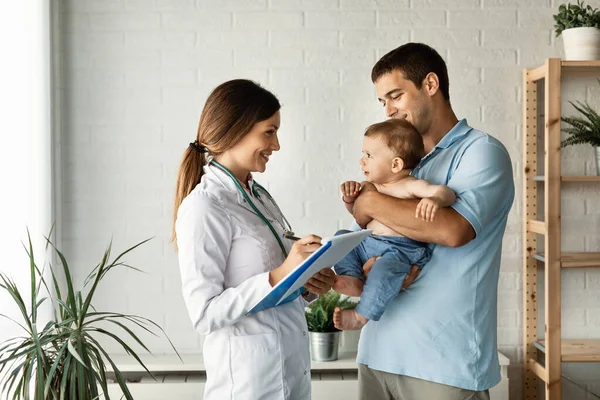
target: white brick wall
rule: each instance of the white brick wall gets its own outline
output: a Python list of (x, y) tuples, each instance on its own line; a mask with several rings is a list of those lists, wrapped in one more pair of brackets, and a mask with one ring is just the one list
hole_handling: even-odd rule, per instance
[[(267, 172), (258, 179), (272, 191), (298, 232), (328, 235), (351, 222), (339, 199), (338, 184), (347, 178), (359, 178), (358, 161), (362, 132), (371, 123), (385, 118), (369, 78), (371, 65), (386, 52), (408, 40), (423, 41), (437, 48), (449, 63), (451, 100), (458, 115), (503, 141), (512, 156), (518, 192), (505, 237), (499, 293), (498, 339), (500, 348), (515, 365), (511, 372), (511, 398), (521, 399), (521, 219), (521, 125), (522, 68), (541, 64), (544, 58), (563, 56), (562, 41), (552, 34), (552, 14), (557, 1), (477, 0), (413, 0), (383, 1), (333, 0), (151, 0), (60, 0), (59, 36), (61, 113), (60, 142), (62, 182), (60, 220), (65, 252), (77, 270), (79, 281), (94, 266), (111, 237), (116, 251), (154, 235), (154, 239), (129, 257), (129, 261), (149, 274), (120, 271), (108, 276), (97, 297), (97, 308), (145, 315), (162, 324), (180, 351), (198, 351), (200, 341), (191, 329), (181, 297), (176, 256), (169, 242), (175, 173), (183, 150), (195, 135), (199, 113), (209, 91), (224, 80), (241, 77), (254, 78), (278, 95), (282, 103), (281, 152), (273, 157)], [(600, 337), (600, 270), (566, 271), (563, 286), (563, 329), (565, 337)], [(564, 250), (600, 250), (599, 185), (566, 184), (563, 199)], [(593, 76), (565, 78), (564, 114), (573, 113), (567, 99), (586, 99), (600, 105), (600, 93)], [(564, 172), (574, 174), (593, 173), (592, 151), (587, 148), (571, 148), (564, 150)], [(166, 341), (147, 338), (155, 352), (169, 351)]]

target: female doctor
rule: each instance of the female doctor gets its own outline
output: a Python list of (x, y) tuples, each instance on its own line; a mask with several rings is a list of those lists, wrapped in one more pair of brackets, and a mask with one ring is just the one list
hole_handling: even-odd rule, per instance
[(264, 172), (271, 154), (280, 148), (277, 135), (280, 124), (280, 104), (275, 96), (254, 82), (246, 80), (232, 80), (219, 85), (209, 96), (200, 117), (197, 138), (185, 151), (178, 175), (174, 207), (174, 238), (177, 244), (184, 299), (195, 330), (205, 337), (203, 352), (207, 377), (204, 400), (241, 399), (311, 399), (310, 362), (307, 329), (304, 310), (308, 298), (327, 292), (333, 284), (334, 272), (327, 269), (313, 276), (305, 285), (307, 292), (288, 303), (247, 316), (245, 314), (287, 274), (319, 247), (320, 238), (311, 234), (293, 243), (281, 236), (286, 231), (291, 231), (289, 224), (270, 195), (252, 178), (252, 172)]

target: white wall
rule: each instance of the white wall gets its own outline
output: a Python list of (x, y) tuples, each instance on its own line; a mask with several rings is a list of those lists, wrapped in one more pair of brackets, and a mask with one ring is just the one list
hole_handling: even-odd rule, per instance
[[(186, 0), (62, 0), (60, 20), (61, 113), (62, 234), (65, 252), (77, 266), (80, 279), (94, 266), (111, 236), (117, 250), (154, 235), (154, 239), (128, 259), (149, 273), (145, 275), (127, 271), (109, 276), (96, 302), (98, 308), (140, 313), (164, 326), (180, 351), (198, 351), (199, 340), (192, 330), (181, 298), (177, 259), (169, 241), (175, 173), (184, 148), (194, 139), (199, 112), (210, 90), (226, 79), (241, 77), (254, 78), (278, 95), (282, 103), (281, 152), (272, 158), (267, 172), (258, 179), (271, 190), (298, 233), (330, 234), (351, 222), (339, 198), (338, 184), (345, 179), (360, 178), (358, 164), (362, 132), (370, 123), (384, 119), (369, 78), (372, 65), (386, 52), (409, 40), (426, 42), (439, 50), (449, 65), (451, 98), (458, 117), (466, 117), (470, 124), (499, 138), (511, 153), (516, 177), (517, 195), (505, 237), (499, 299), (499, 347), (517, 367), (511, 375), (513, 398), (520, 399), (521, 295), (521, 128), (522, 68), (541, 65), (545, 57), (562, 57), (562, 40), (553, 38), (551, 17), (557, 0), (457, 0), (435, 1), (284, 0), (222, 1)], [(566, 337), (600, 337), (599, 270), (570, 271), (564, 282), (563, 331)], [(598, 184), (591, 186), (570, 185), (563, 201), (565, 235), (564, 250), (591, 250), (600, 248)], [(592, 173), (592, 150), (580, 148), (566, 150), (564, 163), (568, 173)], [(600, 104), (600, 89), (590, 77), (571, 83), (572, 100), (587, 98)], [(156, 352), (170, 351), (165, 341), (147, 339)], [(564, 112), (573, 111), (565, 102)]]
[[(0, 15), (0, 47), (4, 53), (0, 77), (0, 107), (2, 118), (2, 143), (0, 147), (0, 180), (3, 186), (0, 201), (0, 253), (2, 257), (0, 272), (7, 275), (17, 284), (27, 305), (30, 294), (29, 285), (30, 280), (29, 259), (23, 246), (27, 241), (27, 228), (30, 230), (37, 260), (41, 268), (44, 264), (44, 235), (49, 234), (52, 221), (52, 205), (51, 184), (52, 176), (51, 145), (50, 16), (50, 0), (11, 2), (3, 5)], [(0, 314), (6, 315), (22, 323), (22, 317), (13, 300), (4, 290), (0, 288)], [(23, 336), (25, 332), (6, 318), (0, 316), (0, 343), (15, 336)], [(38, 316), (42, 327), (49, 314), (47, 308), (42, 308)]]
[[(6, 57), (0, 76), (0, 107), (2, 111), (2, 144), (0, 148), (0, 178), (3, 188), (0, 204), (0, 242), (2, 257), (0, 271), (22, 285), (23, 295), (28, 296), (29, 259), (23, 246), (27, 244), (27, 227), (31, 233), (33, 243), (38, 251), (42, 250), (45, 243), (43, 236), (50, 232), (52, 207), (51, 196), (51, 140), (49, 8), (49, 1), (39, 1), (34, 4), (16, 3), (0, 14), (0, 45)], [(0, 311), (16, 318), (19, 314), (5, 291), (0, 289)], [(0, 317), (0, 342), (9, 336), (15, 325)], [(38, 254), (41, 268), (45, 260), (43, 251)]]

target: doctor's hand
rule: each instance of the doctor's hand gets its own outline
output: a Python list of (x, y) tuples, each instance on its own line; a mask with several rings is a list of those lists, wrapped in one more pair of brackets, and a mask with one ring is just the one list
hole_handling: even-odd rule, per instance
[(316, 235), (308, 235), (294, 242), (294, 243), (287, 257), (282, 265), (269, 272), (269, 283), (273, 286), (275, 285), (309, 256), (320, 247), (322, 238)]
[(327, 293), (332, 288), (334, 281), (335, 276), (335, 272), (329, 268), (320, 271), (311, 277), (304, 285), (305, 288), (308, 292), (319, 295), (323, 295)]

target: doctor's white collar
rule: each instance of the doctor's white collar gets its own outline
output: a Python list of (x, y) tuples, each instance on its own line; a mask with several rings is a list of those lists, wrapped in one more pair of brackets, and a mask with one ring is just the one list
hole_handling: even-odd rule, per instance
[[(210, 177), (215, 179), (221, 183), (224, 187), (231, 191), (236, 193), (240, 202), (243, 202), (243, 195), (239, 191), (234, 180), (223, 171), (219, 168), (213, 165), (208, 164), (203, 167), (204, 169), (204, 173)], [(254, 188), (255, 182), (251, 173), (248, 174), (247, 181), (249, 189), (245, 192), (254, 198)]]

